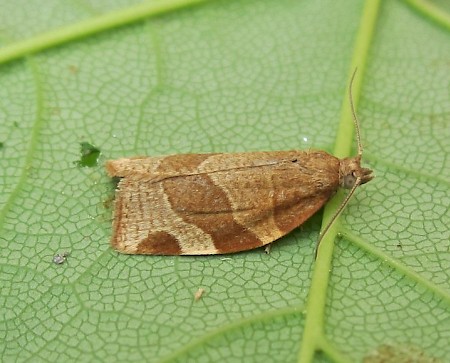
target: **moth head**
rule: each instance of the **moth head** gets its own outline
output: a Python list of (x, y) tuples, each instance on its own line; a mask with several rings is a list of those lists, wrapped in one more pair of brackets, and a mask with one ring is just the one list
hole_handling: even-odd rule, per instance
[(361, 156), (363, 153), (359, 123), (356, 113), (352, 95), (352, 86), (357, 70), (356, 67), (350, 79), (349, 90), (349, 95), (350, 107), (352, 114), (354, 123), (356, 139), (358, 148), (358, 152), (356, 157), (345, 158), (340, 160), (339, 173), (339, 182), (340, 186), (350, 190), (343, 201), (322, 231), (317, 243), (315, 255), (317, 257), (319, 246), (321, 241), (334, 222), (348, 203), (358, 186), (368, 182), (374, 178), (373, 173), (371, 169), (361, 167)]
[(340, 186), (347, 189), (352, 189), (357, 182), (359, 186), (360, 185), (366, 183), (373, 179), (373, 171), (368, 168), (362, 168), (360, 164), (361, 164), (361, 155), (355, 157), (345, 158), (340, 161), (340, 169), (339, 174), (340, 182)]

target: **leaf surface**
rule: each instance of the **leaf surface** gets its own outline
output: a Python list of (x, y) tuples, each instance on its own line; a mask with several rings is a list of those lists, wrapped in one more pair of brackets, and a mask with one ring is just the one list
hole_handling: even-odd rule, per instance
[[(410, 353), (444, 361), (450, 354), (449, 341), (450, 305), (449, 198), (450, 34), (449, 5), (439, 0), (431, 11), (420, 1), (361, 2), (271, 0), (227, 1), (167, 1), (165, 11), (154, 1), (149, 8), (135, 1), (70, 2), (36, 1), (16, 2), (0, 1), (0, 152), (0, 352), (3, 362), (93, 361), (164, 362), (362, 362), (384, 355), (398, 360)], [(258, 250), (226, 256), (188, 257), (125, 256), (110, 249), (111, 209), (106, 208), (115, 188), (102, 167), (106, 159), (137, 155), (159, 155), (188, 152), (221, 152), (320, 148), (343, 156), (355, 153), (347, 90), (349, 75), (356, 64), (359, 68), (355, 93), (362, 130), (365, 164), (375, 170), (376, 179), (360, 188), (327, 238), (315, 263), (314, 252), (322, 216), (321, 212), (297, 230), (273, 244), (270, 255)], [(102, 151), (97, 167), (81, 167), (83, 144)], [(343, 198), (340, 193), (325, 210), (325, 221)], [(69, 252), (64, 264), (52, 263), (54, 255)], [(206, 289), (201, 299), (193, 301), (199, 287)]]

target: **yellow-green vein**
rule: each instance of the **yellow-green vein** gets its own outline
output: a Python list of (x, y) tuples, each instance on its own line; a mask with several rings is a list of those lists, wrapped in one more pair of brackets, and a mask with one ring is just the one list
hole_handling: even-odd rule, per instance
[(450, 293), (444, 290), (435, 284), (423, 277), (412, 269), (370, 244), (366, 242), (361, 238), (356, 235), (349, 230), (343, 227), (340, 232), (343, 236), (355, 245), (365, 250), (380, 260), (394, 268), (399, 272), (406, 276), (413, 281), (423, 286), (444, 300), (450, 306)]
[(32, 166), (32, 161), (37, 145), (38, 139), (43, 123), (42, 115), (43, 103), (43, 92), (41, 86), (42, 84), (37, 66), (30, 60), (28, 63), (34, 79), (36, 99), (36, 117), (32, 128), (30, 142), (25, 157), (24, 163), (21, 174), (17, 183), (17, 184), (10, 194), (9, 197), (4, 204), (2, 209), (0, 209), (0, 230), (2, 230), (4, 221), (6, 215), (22, 188), (28, 177), (29, 171)]
[[(304, 363), (312, 362), (316, 350), (321, 349), (319, 342), (323, 340), (324, 315), (328, 283), (334, 244), (337, 233), (338, 223), (334, 224), (322, 241), (314, 268), (311, 286), (308, 296), (306, 322), (298, 358), (299, 362)], [(368, 54), (376, 24), (380, 4), (380, 0), (366, 0), (362, 14), (354, 48), (351, 64), (349, 70), (349, 76), (358, 66), (358, 73), (353, 85), (353, 94), (355, 106), (357, 108), (364, 72), (366, 67)], [(339, 125), (334, 152), (337, 157), (346, 157), (350, 155), (352, 148), (354, 128), (350, 106), (346, 89), (342, 105)], [(324, 211), (322, 229), (326, 226), (343, 200), (344, 194), (339, 191), (334, 198), (327, 205)]]
[(0, 64), (16, 59), (77, 39), (116, 27), (122, 26), (142, 19), (199, 3), (204, 2), (208, 0), (166, 0), (164, 1), (149, 1), (130, 7), (90, 18), (64, 27), (58, 28), (12, 44), (0, 48)]
[(426, 17), (435, 22), (439, 25), (450, 31), (450, 15), (438, 7), (434, 5), (430, 2), (425, 0), (406, 0), (404, 1), (417, 11)]
[(349, 357), (342, 354), (325, 336), (321, 336), (319, 340), (317, 345), (319, 350), (320, 349), (323, 353), (323, 354), (329, 357), (332, 362), (339, 363), (348, 363), (352, 360)]
[(245, 318), (221, 327), (211, 332), (206, 333), (199, 338), (184, 346), (161, 360), (160, 363), (166, 363), (175, 361), (179, 358), (183, 358), (184, 355), (197, 348), (203, 346), (206, 342), (216, 338), (228, 332), (253, 324), (272, 320), (281, 317), (296, 315), (301, 315), (303, 307), (293, 306), (271, 311)]

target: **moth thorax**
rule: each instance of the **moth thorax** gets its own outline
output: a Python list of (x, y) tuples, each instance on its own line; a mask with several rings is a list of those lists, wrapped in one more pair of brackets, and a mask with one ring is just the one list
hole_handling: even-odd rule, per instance
[(372, 170), (367, 168), (362, 168), (360, 164), (361, 164), (361, 156), (345, 158), (340, 160), (339, 178), (340, 182), (340, 186), (347, 189), (351, 189), (359, 179), (358, 185), (363, 184), (373, 179)]

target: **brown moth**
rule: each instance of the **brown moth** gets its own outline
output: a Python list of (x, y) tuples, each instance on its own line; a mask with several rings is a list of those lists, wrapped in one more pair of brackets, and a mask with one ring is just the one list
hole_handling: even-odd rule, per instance
[(165, 156), (124, 158), (105, 162), (109, 176), (121, 178), (116, 191), (112, 246), (120, 252), (130, 254), (173, 255), (207, 255), (232, 253), (264, 246), (280, 238), (302, 224), (324, 205), (336, 192), (340, 186), (351, 190), (329, 225), (333, 222), (357, 187), (373, 179), (372, 170), (361, 167), (362, 149), (358, 124), (352, 101), (351, 91), (352, 77), (349, 94), (353, 113), (358, 144), (358, 156), (340, 159), (323, 151), (282, 151), (196, 154), (182, 154)]

